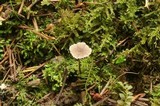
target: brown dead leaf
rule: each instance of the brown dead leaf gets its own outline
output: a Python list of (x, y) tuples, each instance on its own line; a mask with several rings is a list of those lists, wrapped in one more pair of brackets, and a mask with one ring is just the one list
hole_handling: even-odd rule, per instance
[(138, 94), (133, 97), (132, 102), (133, 102), (139, 98), (141, 98), (145, 96), (145, 93), (141, 93), (139, 94)]

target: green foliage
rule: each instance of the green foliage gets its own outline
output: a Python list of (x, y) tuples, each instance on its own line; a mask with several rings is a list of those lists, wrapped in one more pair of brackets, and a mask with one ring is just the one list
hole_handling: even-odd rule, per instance
[(0, 61), (3, 57), (3, 56), (4, 50), (3, 52), (4, 48), (4, 43), (3, 45), (4, 41), (5, 40), (0, 40)]
[(122, 55), (120, 55), (120, 56), (116, 58), (115, 63), (116, 64), (120, 64), (126, 61), (126, 57)]
[(73, 105), (75, 106), (84, 106), (80, 103), (76, 103), (76, 104)]
[(133, 95), (134, 94), (130, 91), (132, 88), (132, 86), (127, 84), (128, 83), (124, 82), (126, 83), (118, 82), (116, 86), (118, 90), (120, 93), (119, 94), (120, 100), (117, 101), (118, 105), (119, 106), (130, 106), (133, 98), (132, 94)]
[[(32, 87), (32, 90), (29, 85), (28, 86), (29, 81), (33, 81), (39, 78), (37, 78), (37, 77), (33, 75), (29, 77), (26, 79), (24, 79), (24, 73), (20, 72), (19, 71), (19, 75), (18, 77), (20, 81), (16, 84), (15, 85), (15, 89), (18, 94), (16, 98), (16, 102), (13, 103), (13, 105), (26, 106), (38, 106), (38, 105), (35, 101), (39, 100), (41, 98), (45, 95), (46, 95), (49, 89), (46, 86), (41, 80), (41, 82), (38, 86)], [(14, 90), (13, 94), (16, 95), (14, 94), (15, 92)]]
[(42, 0), (41, 3), (42, 7), (44, 5), (48, 5), (46, 6), (50, 5), (50, 1), (48, 0)]
[(19, 41), (17, 45), (17, 46), (21, 52), (20, 52), (24, 59), (26, 59), (25, 64), (32, 63), (30, 62), (34, 63), (41, 62), (44, 58), (42, 57), (46, 56), (46, 58), (44, 59), (46, 59), (50, 58), (53, 54), (51, 53), (54, 48), (54, 46), (52, 42), (53, 41), (48, 41), (41, 38), (37, 35), (32, 32), (26, 31), (28, 32), (24, 32), (23, 36), (22, 34)]
[(153, 92), (150, 94), (153, 96), (151, 100), (152, 106), (156, 106), (160, 105), (160, 100), (159, 102), (160, 94), (160, 85), (158, 83), (155, 87), (154, 85)]
[(53, 59), (49, 62), (49, 63), (45, 65), (45, 69), (43, 71), (43, 77), (48, 80), (51, 85), (53, 91), (58, 91), (58, 90), (62, 85), (63, 77), (62, 79), (63, 73), (63, 72), (65, 69), (65, 65), (64, 61), (65, 61), (63, 57), (57, 57)]
[[(58, 57), (54, 57), (56, 58), (51, 59), (49, 63), (45, 65), (45, 69), (43, 70), (43, 74), (44, 78), (48, 80), (52, 87), (52, 90), (56, 91), (62, 86), (63, 76), (64, 76), (63, 73), (66, 69), (68, 71), (68, 75), (69, 77), (71, 73), (75, 73), (79, 73), (78, 66), (78, 61), (77, 61), (73, 59), (64, 59), (63, 57), (59, 56)], [(86, 81), (86, 83), (82, 85), (87, 86), (91, 85), (94, 83), (100, 84), (98, 83), (102, 82), (102, 78), (101, 80), (99, 75), (98, 77), (98, 74), (100, 70), (99, 68), (94, 65), (92, 61), (94, 60), (91, 59), (83, 59), (81, 62), (81, 74), (78, 75), (81, 78), (85, 81)], [(76, 77), (77, 74), (75, 74)]]
[(2, 38), (0, 38), (0, 60), (4, 57), (4, 53), (5, 47), (9, 45), (10, 41), (10, 39), (8, 40), (6, 40)]

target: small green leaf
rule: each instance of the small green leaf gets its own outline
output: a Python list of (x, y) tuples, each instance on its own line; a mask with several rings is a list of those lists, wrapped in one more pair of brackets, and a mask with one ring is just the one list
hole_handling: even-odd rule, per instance
[(46, 6), (50, 5), (50, 4), (49, 0), (42, 0), (41, 3), (42, 7), (44, 5), (48, 5)]
[(115, 62), (115, 64), (120, 64), (126, 61), (126, 57), (122, 55), (123, 56), (118, 57)]
[(122, 100), (125, 100), (125, 95), (121, 93), (119, 95)]

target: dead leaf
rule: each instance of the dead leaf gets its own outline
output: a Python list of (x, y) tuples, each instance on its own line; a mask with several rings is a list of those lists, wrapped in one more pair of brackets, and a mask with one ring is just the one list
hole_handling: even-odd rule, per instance
[(141, 98), (145, 96), (145, 93), (141, 93), (136, 95), (132, 98), (132, 102), (133, 102), (139, 98)]

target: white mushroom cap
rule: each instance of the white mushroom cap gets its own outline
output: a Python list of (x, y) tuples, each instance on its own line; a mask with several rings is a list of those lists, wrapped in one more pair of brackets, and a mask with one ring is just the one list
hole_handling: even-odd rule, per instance
[(81, 59), (87, 57), (91, 54), (92, 50), (85, 42), (79, 42), (76, 44), (71, 45), (69, 49), (72, 56), (77, 59)]

